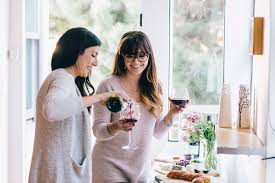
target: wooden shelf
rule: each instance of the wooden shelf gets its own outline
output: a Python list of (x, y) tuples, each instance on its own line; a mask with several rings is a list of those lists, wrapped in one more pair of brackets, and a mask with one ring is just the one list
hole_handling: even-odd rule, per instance
[(260, 140), (251, 129), (241, 129), (221, 128), (217, 128), (217, 153), (220, 154), (237, 154), (258, 155), (265, 155), (265, 150), (264, 146)]

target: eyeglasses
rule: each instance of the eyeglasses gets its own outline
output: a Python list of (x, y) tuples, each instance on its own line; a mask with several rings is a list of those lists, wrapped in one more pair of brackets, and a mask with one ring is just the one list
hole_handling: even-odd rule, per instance
[(135, 62), (134, 61), (136, 57), (139, 62), (144, 62), (148, 60), (149, 56), (150, 55), (143, 52), (141, 52), (134, 55), (132, 55), (124, 54), (126, 55), (122, 54), (122, 55), (125, 59), (125, 61), (131, 62)]

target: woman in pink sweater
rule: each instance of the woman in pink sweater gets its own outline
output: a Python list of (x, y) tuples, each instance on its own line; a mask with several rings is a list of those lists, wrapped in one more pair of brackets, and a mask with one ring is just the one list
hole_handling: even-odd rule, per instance
[[(133, 124), (129, 123), (124, 123), (120, 118), (119, 113), (111, 113), (106, 107), (99, 105), (94, 105), (94, 115), (93, 132), (96, 138), (96, 142), (92, 154), (92, 177), (94, 183), (116, 183), (120, 182), (143, 183), (148, 181), (148, 174), (151, 168), (151, 145), (153, 136), (159, 138), (168, 132), (174, 117), (181, 109), (172, 104), (169, 111), (166, 115), (162, 115), (163, 105), (161, 98), (162, 92), (160, 84), (157, 78), (155, 61), (153, 51), (149, 39), (143, 32), (137, 31), (132, 31), (124, 34), (121, 40), (115, 57), (113, 73), (101, 82), (96, 93), (101, 93), (111, 91), (120, 91), (135, 103), (138, 103), (141, 116), (137, 123)], [(133, 143), (138, 146), (138, 149), (132, 150), (127, 150), (120, 148), (128, 143), (128, 131), (131, 130)]]

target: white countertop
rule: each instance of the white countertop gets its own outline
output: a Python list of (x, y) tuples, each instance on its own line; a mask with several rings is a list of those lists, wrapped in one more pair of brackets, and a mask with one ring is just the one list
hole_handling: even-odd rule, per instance
[(263, 155), (265, 154), (265, 150), (264, 146), (260, 140), (255, 134), (252, 129), (241, 129), (221, 128), (217, 128), (217, 153), (220, 154), (237, 154), (258, 155)]

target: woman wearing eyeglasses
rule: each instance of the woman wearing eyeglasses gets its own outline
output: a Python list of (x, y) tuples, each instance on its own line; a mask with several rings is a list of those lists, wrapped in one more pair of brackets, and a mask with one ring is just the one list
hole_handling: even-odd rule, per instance
[[(96, 138), (96, 142), (93, 150), (92, 157), (93, 162), (92, 167), (92, 175), (94, 183), (104, 182), (109, 183), (120, 182), (143, 183), (148, 181), (148, 174), (151, 168), (151, 142), (154, 135), (157, 139), (167, 133), (172, 123), (173, 118), (181, 109), (172, 104), (170, 110), (166, 115), (162, 115), (163, 105), (161, 98), (162, 92), (160, 84), (157, 78), (155, 60), (149, 39), (143, 32), (137, 31), (132, 31), (124, 34), (121, 39), (114, 61), (114, 66), (112, 74), (103, 80), (100, 84), (97, 90), (97, 94), (114, 90), (119, 91), (135, 103), (139, 104), (140, 118), (136, 123), (129, 124), (127, 128), (122, 128), (120, 117), (119, 113), (111, 113), (105, 107), (98, 105), (94, 105), (94, 115), (93, 132)], [(120, 147), (128, 143), (128, 131), (131, 130), (131, 137), (132, 141), (138, 148), (131, 149), (126, 150)]]

